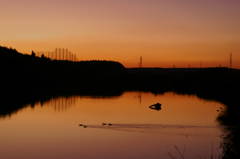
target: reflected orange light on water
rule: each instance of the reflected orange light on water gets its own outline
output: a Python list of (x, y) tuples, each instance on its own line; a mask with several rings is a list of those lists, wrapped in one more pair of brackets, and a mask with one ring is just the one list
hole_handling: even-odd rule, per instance
[[(184, 144), (187, 147), (186, 158), (191, 158), (197, 154), (209, 154), (211, 150), (210, 143), (214, 145), (214, 152), (220, 152), (219, 145), (220, 144), (219, 137), (221, 132), (216, 121), (218, 114), (216, 110), (224, 106), (216, 102), (205, 101), (193, 96), (179, 95), (168, 93), (156, 96), (150, 93), (132, 92), (126, 92), (122, 96), (111, 98), (73, 97), (63, 97), (51, 100), (43, 104), (37, 103), (34, 108), (28, 107), (11, 116), (12, 117), (0, 120), (0, 136), (1, 140), (0, 149), (0, 153), (6, 158), (12, 159), (21, 158), (47, 158), (51, 157), (64, 158), (69, 157), (74, 159), (79, 157), (88, 159), (101, 158), (143, 158), (147, 157), (153, 159), (161, 157), (165, 158), (168, 152), (174, 153), (174, 144), (182, 148)], [(162, 110), (158, 111), (149, 109), (149, 105), (157, 102), (162, 103)], [(112, 123), (112, 126), (103, 126), (102, 122)], [(87, 125), (87, 128), (78, 127), (80, 123)]]

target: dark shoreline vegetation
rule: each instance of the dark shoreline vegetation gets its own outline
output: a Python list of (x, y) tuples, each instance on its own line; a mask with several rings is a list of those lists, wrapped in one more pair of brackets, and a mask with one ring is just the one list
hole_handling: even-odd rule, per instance
[(240, 106), (239, 102), (240, 96), (239, 92), (240, 88), (240, 69), (218, 68), (157, 68), (125, 68), (121, 63), (110, 61), (82, 61), (78, 62), (53, 60), (43, 57), (36, 57), (34, 52), (30, 55), (25, 55), (18, 52), (14, 49), (10, 49), (5, 47), (0, 47), (0, 62), (1, 86), (0, 117), (6, 117), (17, 112), (28, 105), (34, 106), (37, 102), (43, 103), (56, 97), (77, 95), (84, 96), (107, 97), (119, 96), (125, 91), (138, 91), (151, 92), (155, 94), (161, 94), (167, 92), (173, 92), (183, 94), (195, 95), (202, 99), (218, 101), (226, 105), (226, 110), (220, 114), (217, 120), (223, 127), (227, 134), (223, 140), (223, 147), (224, 153), (222, 158), (240, 158)]

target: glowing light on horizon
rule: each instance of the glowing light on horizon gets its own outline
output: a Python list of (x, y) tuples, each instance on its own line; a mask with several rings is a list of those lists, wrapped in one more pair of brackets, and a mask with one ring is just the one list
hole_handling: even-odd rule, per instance
[(240, 67), (240, 23), (239, 19), (240, 13), (240, 1), (234, 0), (205, 0), (201, 1), (187, 0), (180, 1), (176, 0), (165, 1), (163, 0), (124, 0), (120, 1), (114, 0), (106, 0), (102, 1), (94, 0), (44, 0), (40, 1), (22, 0), (2, 0), (0, 8), (1, 28), (0, 32), (1, 38), (0, 45), (11, 46), (22, 52), (29, 53), (33, 50), (52, 50), (57, 46), (64, 48), (69, 48), (74, 51), (81, 60), (98, 59), (105, 59), (119, 61), (129, 67), (138, 67), (138, 60), (140, 56), (144, 56), (144, 66), (149, 67), (169, 67), (173, 65), (182, 67), (203, 65), (201, 66), (229, 66), (229, 51), (232, 51), (234, 56), (233, 67)]

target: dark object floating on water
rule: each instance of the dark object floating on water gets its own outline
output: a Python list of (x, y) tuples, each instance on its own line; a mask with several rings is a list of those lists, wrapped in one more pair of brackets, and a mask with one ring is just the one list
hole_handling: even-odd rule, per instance
[(103, 126), (112, 126), (112, 124), (110, 123), (102, 123)]
[(155, 103), (157, 104), (154, 104), (148, 107), (151, 109), (159, 111), (161, 110), (161, 106), (163, 106), (159, 103)]
[(80, 127), (87, 128), (87, 125), (81, 124), (79, 124)]

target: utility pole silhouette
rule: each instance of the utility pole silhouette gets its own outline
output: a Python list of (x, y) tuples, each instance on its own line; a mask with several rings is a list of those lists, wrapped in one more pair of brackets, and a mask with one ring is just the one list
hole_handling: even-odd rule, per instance
[(56, 51), (54, 53), (54, 57), (53, 57), (56, 61), (57, 57), (58, 49), (56, 49)]
[(230, 59), (229, 63), (229, 67), (232, 68), (232, 61), (233, 63), (232, 57), (232, 53), (230, 53), (230, 57), (229, 61)]
[(75, 54), (71, 52), (66, 48), (57, 48), (51, 52), (44, 52), (46, 51), (38, 52), (37, 51), (36, 56), (41, 57), (43, 54), (46, 58), (47, 57), (54, 60), (61, 60), (76, 61), (78, 60), (76, 54)]
[(142, 68), (142, 63), (143, 59), (142, 61), (142, 56), (140, 56), (139, 68)]
[(142, 104), (142, 93), (140, 91), (138, 95), (139, 104)]

